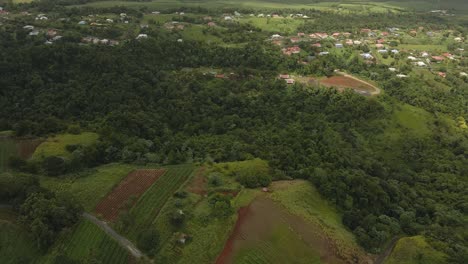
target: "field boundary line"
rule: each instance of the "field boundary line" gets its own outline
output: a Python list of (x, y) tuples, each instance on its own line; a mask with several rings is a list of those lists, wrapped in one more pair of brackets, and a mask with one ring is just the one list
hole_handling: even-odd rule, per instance
[(95, 224), (107, 234), (112, 238), (115, 240), (133, 256), (138, 259), (139, 259), (144, 256), (145, 256), (133, 243), (124, 237), (119, 234), (114, 230), (105, 222), (88, 213), (84, 212), (82, 215), (84, 218), (90, 221)]

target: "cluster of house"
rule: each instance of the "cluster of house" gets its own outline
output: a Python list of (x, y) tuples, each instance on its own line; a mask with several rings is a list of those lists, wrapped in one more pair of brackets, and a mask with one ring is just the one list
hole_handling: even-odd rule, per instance
[(8, 10), (7, 12), (3, 7), (0, 7), (0, 15), (5, 15), (9, 14)]
[[(47, 29), (45, 32), (46, 39), (45, 44), (51, 44), (56, 41), (60, 40), (63, 37), (60, 35), (58, 35), (58, 31), (54, 29)], [(41, 30), (37, 29), (34, 26), (30, 25), (26, 25), (22, 28), (28, 31), (30, 36), (38, 36), (41, 32)]]
[(186, 27), (185, 26), (184, 24), (177, 21), (170, 21), (172, 22), (168, 22), (164, 24), (164, 28), (166, 28), (168, 30), (182, 30)]
[(280, 74), (279, 76), (279, 80), (280, 79), (284, 80), (287, 84), (294, 84), (295, 82), (295, 80), (288, 74)]
[(96, 37), (93, 37), (89, 36), (87, 37), (83, 37), (81, 40), (82, 43), (93, 44), (109, 45), (112, 46), (120, 44), (118, 43), (120, 42), (116, 40), (104, 39), (100, 39)]

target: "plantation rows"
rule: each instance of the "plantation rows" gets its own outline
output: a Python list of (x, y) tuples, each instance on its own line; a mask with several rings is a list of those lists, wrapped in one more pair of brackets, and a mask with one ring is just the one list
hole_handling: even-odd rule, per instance
[(69, 239), (64, 241), (66, 245), (62, 252), (72, 259), (80, 261), (92, 255), (101, 262), (105, 264), (124, 264), (129, 262), (129, 256), (126, 250), (121, 247), (118, 243), (107, 235), (94, 224), (87, 220), (82, 220)]
[(161, 209), (167, 201), (173, 194), (189, 177), (193, 170), (193, 166), (182, 166), (180, 167), (171, 168), (164, 174), (140, 197), (135, 206), (131, 209), (131, 213), (135, 216), (135, 224), (129, 229), (129, 236), (134, 239), (138, 233), (138, 232), (151, 225)]

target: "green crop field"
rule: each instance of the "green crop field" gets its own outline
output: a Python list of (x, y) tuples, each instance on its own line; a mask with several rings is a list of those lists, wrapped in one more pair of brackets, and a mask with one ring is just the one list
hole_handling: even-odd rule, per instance
[(54, 137), (49, 138), (38, 146), (32, 157), (34, 159), (41, 159), (48, 156), (61, 156), (67, 158), (71, 156), (71, 153), (66, 150), (66, 145), (76, 145), (80, 144), (85, 146), (90, 145), (97, 141), (98, 137), (97, 133), (88, 132), (84, 132), (78, 135), (68, 134), (64, 134), (58, 135)]
[(15, 142), (13, 139), (6, 137), (0, 137), (0, 172), (5, 171), (6, 169), (9, 157), (17, 155), (17, 151)]
[[(39, 252), (36, 248), (36, 246), (31, 238), (25, 230), (15, 224), (8, 221), (2, 220), (5, 218), (0, 218), (0, 262), (3, 264), (32, 263), (39, 256)], [(5, 212), (0, 215), (0, 217), (5, 217)]]
[(82, 220), (76, 227), (70, 235), (62, 237), (57, 243), (52, 251), (53, 253), (43, 262), (50, 263), (53, 261), (53, 254), (61, 253), (76, 261), (84, 261), (89, 260), (92, 258), (98, 261), (98, 263), (109, 264), (120, 264), (128, 263), (129, 259), (129, 253), (105, 233), (97, 226), (88, 220)]
[(408, 237), (402, 238), (397, 242), (393, 251), (388, 258), (384, 263), (387, 264), (418, 264), (422, 263), (427, 264), (438, 264), (447, 263), (446, 257), (443, 253), (433, 249), (425, 240), (423, 236), (416, 236), (412, 237)]
[(48, 189), (58, 192), (63, 191), (69, 191), (74, 194), (77, 198), (84, 206), (85, 210), (89, 211), (93, 210), (97, 203), (109, 193), (128, 173), (137, 168), (135, 165), (121, 164), (108, 164), (99, 167), (90, 174), (76, 179), (72, 178), (65, 178), (41, 177), (41, 185)]
[(131, 208), (130, 212), (135, 218), (135, 224), (131, 226), (128, 231), (130, 239), (131, 238), (135, 239), (138, 233), (151, 225), (162, 208), (167, 201), (173, 194), (177, 190), (180, 188), (183, 183), (187, 180), (194, 170), (193, 165), (183, 165), (177, 166), (169, 167), (167, 172), (160, 177), (140, 198), (137, 202), (134, 207)]

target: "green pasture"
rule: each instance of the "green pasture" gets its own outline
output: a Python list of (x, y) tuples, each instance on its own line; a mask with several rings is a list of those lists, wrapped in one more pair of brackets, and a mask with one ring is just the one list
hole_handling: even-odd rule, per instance
[(55, 192), (70, 191), (84, 207), (86, 211), (92, 211), (99, 201), (107, 195), (128, 173), (137, 168), (135, 165), (115, 163), (113, 164), (109, 164), (98, 167), (89, 174), (78, 178), (67, 178), (41, 177), (41, 185), (46, 188)]
[(283, 188), (278, 188), (278, 190), (274, 190), (271, 195), (271, 198), (285, 207), (292, 214), (300, 216), (306, 220), (319, 225), (324, 232), (331, 238), (337, 240), (337, 243), (350, 247), (357, 247), (355, 239), (353, 235), (342, 223), (342, 217), (335, 207), (323, 198), (318, 192), (314, 185), (307, 181), (295, 180)]

